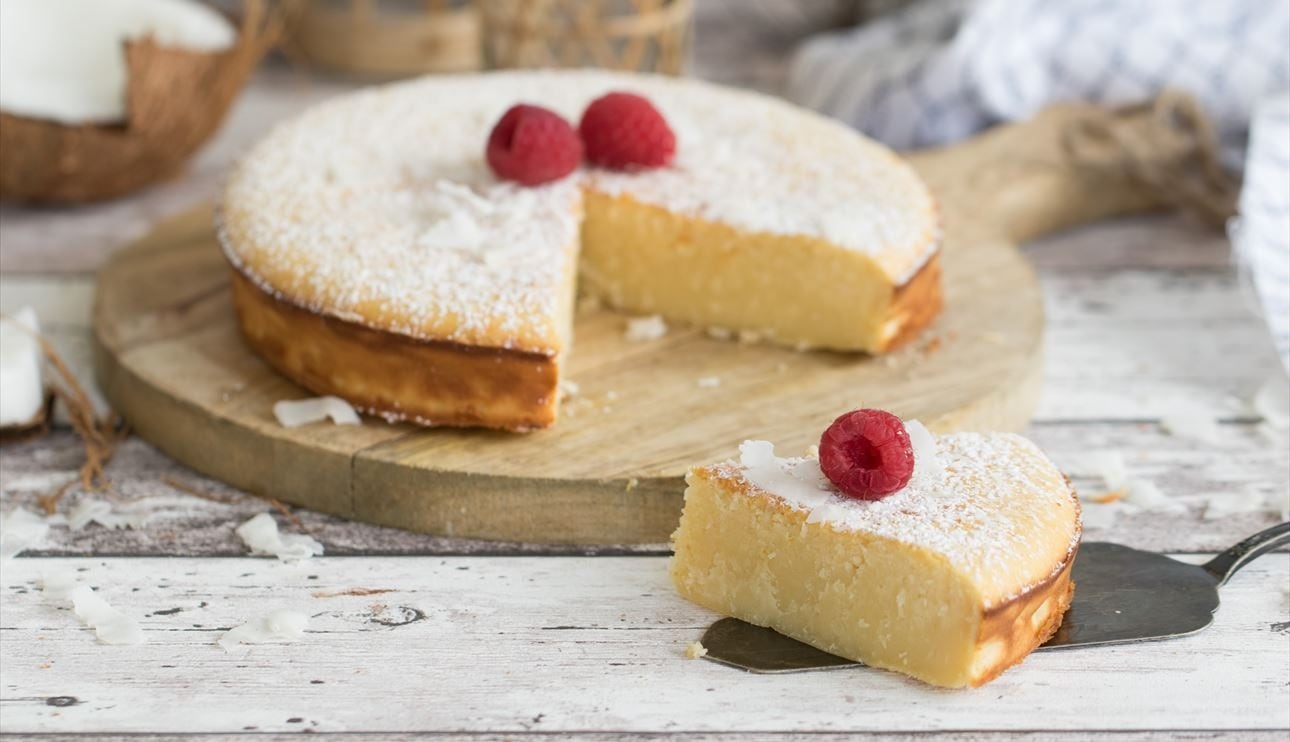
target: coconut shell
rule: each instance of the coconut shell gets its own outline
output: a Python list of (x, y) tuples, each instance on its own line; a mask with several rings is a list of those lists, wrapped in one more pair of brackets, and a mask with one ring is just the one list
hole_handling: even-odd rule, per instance
[(38, 202), (88, 202), (118, 197), (180, 173), (187, 159), (215, 132), (249, 76), (278, 36), (279, 23), (268, 17), (262, 0), (246, 0), (237, 40), (228, 50), (212, 53), (164, 47), (147, 38), (125, 43), (128, 82), (126, 123), (70, 125), (0, 112), (0, 199)]

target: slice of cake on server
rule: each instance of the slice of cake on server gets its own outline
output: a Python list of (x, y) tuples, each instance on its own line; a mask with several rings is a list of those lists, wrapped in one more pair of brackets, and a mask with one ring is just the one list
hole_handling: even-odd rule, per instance
[(747, 441), (740, 447), (740, 460), (690, 470), (681, 525), (673, 537), (675, 553), (670, 572), (680, 594), (706, 608), (772, 629), (828, 652), (948, 687), (979, 686), (1022, 660), (1056, 631), (1074, 593), (1070, 574), (1082, 532), (1078, 499), (1063, 474), (1027, 439), (1008, 433), (960, 433), (935, 437), (921, 425), (878, 410), (857, 410), (837, 418), (821, 439), (819, 457), (778, 458), (769, 442)]

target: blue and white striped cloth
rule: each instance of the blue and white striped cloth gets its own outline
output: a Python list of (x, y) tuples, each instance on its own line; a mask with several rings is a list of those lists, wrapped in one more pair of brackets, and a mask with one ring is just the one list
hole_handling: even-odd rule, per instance
[(1285, 0), (1219, 0), (1189, 3), (1169, 0), (921, 0), (857, 28), (812, 39), (794, 56), (787, 95), (797, 102), (848, 122), (873, 137), (900, 149), (939, 145), (958, 140), (995, 123), (1027, 118), (1051, 103), (1076, 99), (1112, 105), (1142, 102), (1167, 88), (1184, 90), (1200, 102), (1215, 125), (1226, 166), (1247, 172), (1240, 202), (1240, 222), (1233, 232), (1239, 258), (1248, 269), (1285, 367), (1290, 370), (1290, 131), (1285, 93), (1290, 87), (1290, 3)]

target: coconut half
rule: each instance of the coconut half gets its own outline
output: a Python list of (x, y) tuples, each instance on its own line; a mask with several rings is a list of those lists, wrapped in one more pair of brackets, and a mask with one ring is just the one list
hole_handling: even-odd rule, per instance
[[(213, 134), (256, 65), (277, 38), (279, 24), (268, 16), (263, 0), (245, 0), (241, 23), (234, 43), (221, 52), (166, 44), (180, 37), (162, 27), (154, 34), (124, 43), (126, 77), (124, 120), (114, 123), (95, 122), (67, 123), (50, 118), (75, 118), (66, 101), (51, 109), (52, 102), (44, 101), (43, 118), (0, 110), (0, 198), (25, 201), (86, 202), (117, 197), (177, 174), (191, 154)], [(110, 89), (99, 102), (86, 101), (80, 114), (87, 119), (111, 117)]]

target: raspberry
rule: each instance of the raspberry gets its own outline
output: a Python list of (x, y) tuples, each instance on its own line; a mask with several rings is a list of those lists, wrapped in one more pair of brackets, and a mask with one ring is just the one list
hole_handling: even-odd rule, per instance
[(902, 489), (908, 484), (914, 469), (914, 453), (906, 427), (900, 418), (886, 411), (874, 409), (859, 409), (839, 416), (824, 432), (819, 445), (819, 461), (823, 473), (846, 496), (867, 500), (879, 500)]
[(659, 111), (644, 97), (632, 93), (612, 92), (593, 101), (586, 109), (579, 125), (579, 132), (585, 145), (588, 159), (591, 163), (611, 169), (628, 170), (656, 168), (666, 165), (672, 160), (676, 146), (675, 135)]
[(535, 186), (562, 178), (575, 170), (580, 164), (583, 153), (583, 146), (572, 126), (564, 118), (545, 108), (524, 104), (511, 107), (491, 130), (486, 147), (486, 159), (493, 172), (500, 178), (517, 182), (527, 186)]

